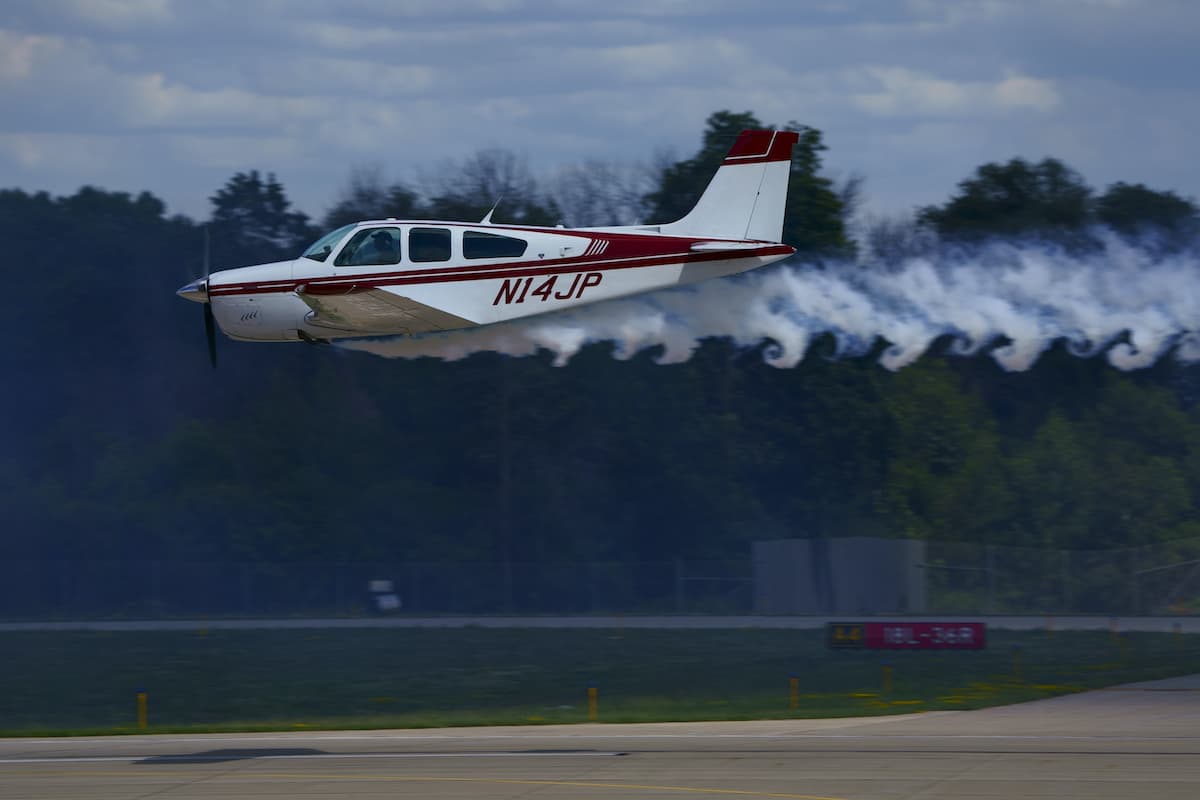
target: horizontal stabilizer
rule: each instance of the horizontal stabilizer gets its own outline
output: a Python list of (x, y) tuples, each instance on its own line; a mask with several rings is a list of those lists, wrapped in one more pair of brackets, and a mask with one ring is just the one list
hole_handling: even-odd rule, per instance
[(733, 251), (740, 251), (757, 249), (763, 247), (762, 243), (752, 242), (735, 242), (713, 241), (693, 243), (689, 248), (691, 252), (710, 252)]

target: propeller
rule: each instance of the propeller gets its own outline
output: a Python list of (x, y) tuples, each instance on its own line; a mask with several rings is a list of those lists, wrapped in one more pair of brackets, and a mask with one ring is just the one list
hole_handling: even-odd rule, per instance
[(214, 370), (217, 365), (216, 338), (216, 328), (214, 316), (211, 305), (211, 303), (204, 303), (204, 316), (207, 346), (210, 362)]
[(204, 246), (203, 263), (205, 296), (208, 301), (203, 305), (207, 347), (211, 366), (214, 370), (217, 366), (216, 343), (216, 327), (214, 314), (212, 308), (211, 300), (208, 296), (209, 277), (211, 273), (210, 260), (210, 232), (209, 225), (204, 226)]
[(203, 263), (204, 277), (189, 283), (177, 291), (177, 296), (203, 304), (204, 317), (207, 347), (210, 361), (213, 368), (217, 367), (216, 344), (216, 324), (208, 291), (210, 270), (209, 257), (209, 229), (205, 225), (204, 254)]

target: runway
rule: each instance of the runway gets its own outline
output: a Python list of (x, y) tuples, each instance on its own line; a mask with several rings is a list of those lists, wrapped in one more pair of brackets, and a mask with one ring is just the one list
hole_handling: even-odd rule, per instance
[(832, 720), (558, 726), (392, 731), (185, 735), (0, 740), (0, 798), (142, 798), (193, 800), (212, 798), (427, 798), (433, 800), (560, 798), (575, 800), (698, 798), (767, 798), (863, 800), (1066, 798), (1074, 800), (1135, 797), (1188, 800), (1200, 797), (1200, 675), (978, 711)]

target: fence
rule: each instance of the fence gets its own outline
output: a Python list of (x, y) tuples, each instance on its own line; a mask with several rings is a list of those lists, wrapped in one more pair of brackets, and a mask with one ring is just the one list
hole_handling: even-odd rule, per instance
[(1172, 612), (1200, 613), (1200, 537), (1141, 547), (1110, 550), (1062, 550), (929, 542), (926, 551), (925, 572), (930, 611), (940, 613), (1084, 613), (1140, 614)]
[(372, 612), (374, 603), (368, 587), (374, 581), (390, 582), (401, 602), (399, 612), (421, 614), (526, 613), (747, 613), (751, 605), (750, 563), (713, 561), (549, 563), (341, 563), (108, 561), (10, 561), (0, 565), (0, 618), (152, 618), (156, 617), (319, 614), (350, 615)]
[[(111, 561), (9, 561), (0, 563), (0, 619), (89, 618), (134, 618), (260, 615), (354, 615), (372, 612), (369, 582), (390, 580), (402, 603), (400, 613), (425, 614), (754, 613), (755, 586), (751, 559), (729, 561), (534, 563), (339, 563)], [(1200, 613), (1200, 542), (1198, 538), (1145, 547), (1102, 551), (1077, 551), (927, 542), (923, 564), (927, 613), (986, 614), (1092, 613), (1097, 614)], [(898, 609), (879, 608), (876, 613), (894, 612)]]

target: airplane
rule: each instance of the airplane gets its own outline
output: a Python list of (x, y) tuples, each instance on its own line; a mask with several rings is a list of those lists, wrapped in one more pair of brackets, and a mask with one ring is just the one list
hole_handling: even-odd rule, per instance
[(799, 137), (792, 131), (742, 130), (694, 208), (678, 221), (663, 224), (581, 228), (538, 227), (492, 223), (492, 211), (480, 222), (387, 219), (357, 222), (326, 233), (295, 259), (218, 271), (178, 289), (178, 296), (203, 304), (210, 358), (215, 367), (215, 324), (232, 340), (328, 343), (340, 338), (419, 334), (481, 326), (748, 271), (791, 256), (795, 249), (781, 242), (792, 149)]

